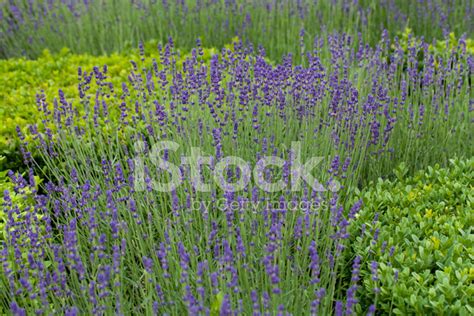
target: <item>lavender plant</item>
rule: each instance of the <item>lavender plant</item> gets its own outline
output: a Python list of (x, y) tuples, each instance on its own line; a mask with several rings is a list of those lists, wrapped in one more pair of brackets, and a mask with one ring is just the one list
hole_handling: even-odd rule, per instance
[[(408, 54), (385, 33), (382, 40), (374, 49), (360, 39), (342, 33), (316, 39), (311, 51), (301, 56), (305, 61), (295, 65), (291, 53), (274, 65), (266, 60), (264, 48), (245, 47), (241, 41), (213, 56), (208, 64), (203, 62), (200, 42), (180, 68), (176, 63), (178, 53), (172, 40), (159, 49), (160, 59), (148, 61), (142, 49), (141, 60), (132, 61), (133, 71), (120, 88), (110, 84), (106, 65), (79, 71), (79, 101), (68, 101), (62, 92), (52, 106), (39, 94), (37, 106), (44, 116), (42, 125), (29, 128), (35, 143), (23, 143), (24, 161), (33, 169), (36, 165), (29, 151), (36, 145), (48, 171), (43, 191), (32, 191), (36, 201), (26, 212), (11, 202), (11, 193), (5, 190), (6, 237), (2, 245), (2, 306), (16, 314), (167, 314), (331, 314), (376, 313), (378, 302), (358, 302), (361, 265), (370, 266), (375, 282), (381, 261), (366, 262), (348, 252), (348, 229), (361, 207), (360, 201), (347, 207), (346, 200), (355, 186), (385, 174), (402, 160), (412, 169), (446, 159), (451, 154), (472, 155), (471, 120), (472, 95), (470, 84), (474, 58), (466, 53), (462, 39), (457, 47), (443, 56), (434, 56), (423, 41), (410, 41)], [(295, 168), (317, 156), (324, 158), (294, 190)], [(32, 170), (30, 178), (14, 177), (17, 192), (36, 187)], [(282, 184), (281, 190), (264, 190), (258, 180)], [(157, 183), (176, 183), (168, 192), (159, 192)], [(246, 165), (255, 169), (254, 178), (246, 181)], [(188, 160), (194, 147), (202, 152), (194, 162)], [(230, 155), (246, 162), (237, 167), (227, 159)], [(264, 156), (274, 160), (273, 166), (261, 165)], [(196, 175), (189, 167), (198, 161), (201, 166)], [(243, 182), (247, 184), (235, 191), (228, 185)], [(198, 190), (199, 180), (208, 185), (208, 190)], [(175, 145), (163, 148), (164, 141)]]
[(474, 8), (471, 0), (424, 0), (420, 1), (404, 0), (380, 0), (283, 1), (257, 0), (249, 1), (233, 0), (229, 1), (199, 0), (165, 1), (130, 0), (108, 1), (93, 0), (89, 1), (64, 0), (42, 1), (10, 0), (0, 2), (0, 56), (6, 57), (24, 55), (31, 57), (38, 56), (45, 47), (56, 53), (65, 46), (77, 53), (91, 53), (96, 54), (123, 50), (130, 42), (134, 47), (141, 40), (159, 39), (165, 43), (167, 36), (174, 36), (180, 47), (190, 49), (194, 44), (195, 38), (202, 37), (205, 46), (221, 47), (237, 35), (253, 45), (262, 44), (266, 47), (271, 58), (278, 59), (290, 52), (299, 52), (298, 34), (303, 27), (306, 31), (305, 43), (309, 46), (313, 36), (335, 31), (348, 32), (355, 36), (359, 31), (367, 42), (375, 44), (379, 39), (383, 29), (387, 29), (392, 36), (408, 27), (412, 28), (417, 35), (424, 36), (427, 41), (444, 37), (450, 32), (472, 35), (474, 29), (473, 18)]

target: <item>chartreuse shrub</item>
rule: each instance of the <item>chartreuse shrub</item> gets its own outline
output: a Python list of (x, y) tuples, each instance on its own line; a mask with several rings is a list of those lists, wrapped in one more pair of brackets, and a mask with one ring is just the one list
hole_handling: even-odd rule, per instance
[(474, 186), (474, 158), (467, 160), (450, 160), (450, 166), (444, 169), (436, 165), (418, 173), (414, 177), (405, 178), (405, 170), (403, 165), (397, 169), (398, 180), (380, 180), (358, 195), (362, 198), (363, 206), (357, 221), (363, 224), (362, 231), (354, 233), (360, 236), (355, 239), (352, 247), (356, 255), (362, 257), (361, 275), (363, 282), (361, 303), (376, 301), (379, 309), (384, 313), (391, 313), (401, 315), (472, 315), (474, 311), (473, 305), (474, 289)]
[[(54, 103), (54, 99), (58, 99), (58, 91), (61, 90), (64, 97), (73, 100), (79, 99), (78, 78), (78, 68), (87, 69), (92, 75), (95, 67), (102, 70), (105, 64), (107, 69), (105, 81), (115, 87), (120, 87), (123, 82), (128, 82), (130, 73), (133, 69), (133, 65), (130, 60), (140, 60), (139, 49), (128, 49), (120, 53), (100, 56), (94, 56), (86, 54), (72, 54), (68, 49), (64, 48), (57, 54), (51, 54), (47, 49), (35, 60), (30, 60), (22, 58), (14, 58), (6, 60), (0, 60), (0, 88), (0, 122), (0, 155), (7, 157), (0, 165), (0, 171), (9, 168), (17, 169), (21, 164), (21, 155), (19, 151), (19, 141), (17, 136), (16, 127), (21, 126), (24, 132), (28, 124), (40, 123), (38, 108), (40, 102)], [(152, 59), (159, 59), (157, 43), (152, 41), (144, 44), (147, 55), (148, 67), (151, 68)], [(215, 48), (202, 49), (201, 61), (207, 62), (218, 52)], [(183, 61), (192, 53), (184, 53), (180, 55), (178, 50), (174, 55), (178, 67), (182, 66)], [(93, 94), (97, 91), (97, 84), (89, 92)], [(232, 44), (226, 47), (231, 48)]]

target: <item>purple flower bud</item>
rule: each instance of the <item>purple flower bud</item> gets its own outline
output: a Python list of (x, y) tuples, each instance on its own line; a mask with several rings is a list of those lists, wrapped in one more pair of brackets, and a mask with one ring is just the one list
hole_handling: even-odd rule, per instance
[(370, 266), (370, 268), (372, 276), (372, 280), (374, 281), (378, 281), (379, 279), (378, 280), (378, 275), (377, 271), (378, 265), (376, 261), (371, 261)]
[(153, 265), (153, 261), (152, 259), (145, 256), (143, 256), (142, 259), (143, 265), (145, 269), (148, 273), (152, 273)]

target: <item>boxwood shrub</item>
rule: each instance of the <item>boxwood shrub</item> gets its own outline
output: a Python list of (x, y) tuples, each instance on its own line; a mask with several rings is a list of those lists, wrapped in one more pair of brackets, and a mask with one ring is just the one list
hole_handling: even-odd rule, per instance
[(354, 231), (353, 250), (367, 264), (360, 268), (364, 286), (359, 289), (363, 298), (360, 303), (365, 304), (376, 301), (377, 308), (384, 314), (391, 312), (400, 315), (474, 315), (473, 299), (474, 295), (474, 186), (474, 157), (467, 161), (451, 160), (448, 168), (441, 168), (437, 165), (408, 178), (403, 165), (396, 170), (397, 180), (380, 180), (367, 189), (357, 194), (364, 204), (358, 218), (363, 223), (361, 231)]

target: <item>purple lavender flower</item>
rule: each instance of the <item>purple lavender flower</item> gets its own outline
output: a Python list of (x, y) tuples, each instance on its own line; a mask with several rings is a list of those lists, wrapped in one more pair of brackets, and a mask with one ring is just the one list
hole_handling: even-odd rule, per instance
[(320, 260), (317, 249), (316, 244), (317, 243), (313, 240), (310, 245), (309, 249), (310, 259), (311, 259), (310, 268), (312, 272), (312, 279), (311, 283), (316, 284), (320, 282), (319, 276), (320, 272)]
[(374, 281), (378, 281), (378, 276), (377, 271), (378, 265), (376, 261), (371, 261), (370, 265), (370, 269), (372, 274), (372, 280)]
[(142, 259), (143, 265), (145, 269), (148, 273), (152, 273), (153, 265), (153, 261), (152, 259), (145, 256), (143, 256)]
[(376, 308), (374, 304), (370, 305), (367, 315), (367, 316), (371, 316), (375, 315)]

